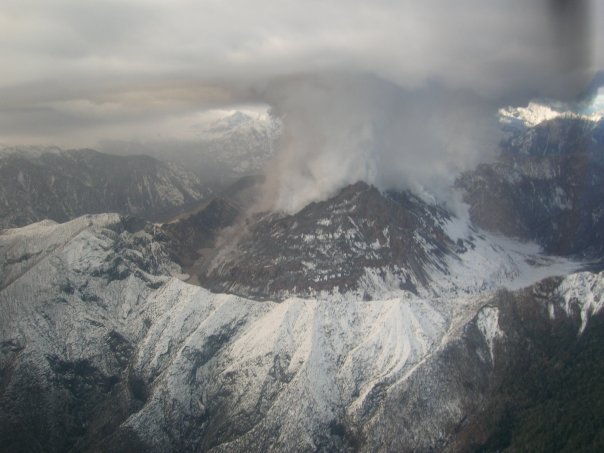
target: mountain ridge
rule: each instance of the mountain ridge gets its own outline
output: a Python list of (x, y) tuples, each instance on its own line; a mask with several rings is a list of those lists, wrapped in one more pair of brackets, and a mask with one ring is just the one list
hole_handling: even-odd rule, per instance
[[(601, 375), (604, 351), (604, 272), (584, 270), (590, 259), (603, 257), (599, 241), (600, 133), (597, 125), (586, 128), (577, 120), (554, 119), (517, 136), (495, 161), (462, 176), (458, 188), (467, 190), (468, 217), (408, 192), (382, 191), (363, 182), (348, 186), (327, 200), (310, 204), (297, 213), (248, 213), (257, 179), (249, 178), (166, 224), (155, 224), (127, 214), (89, 214), (60, 224), (49, 220), (0, 231), (0, 437), (6, 450), (91, 451), (471, 451), (595, 449), (602, 445), (604, 412), (597, 402), (604, 391)], [(584, 213), (582, 230), (566, 228), (558, 213)], [(582, 231), (571, 248), (559, 242), (570, 231)], [(585, 199), (571, 194), (591, 193), (593, 203), (576, 203)], [(81, 159), (97, 159), (97, 153), (83, 152)], [(517, 239), (500, 235), (502, 227), (518, 228), (505, 232)], [(545, 220), (558, 227), (543, 230)], [(557, 145), (544, 147), (551, 135)]]
[(115, 156), (88, 149), (65, 151), (56, 149), (51, 152), (44, 150), (23, 154), (18, 151), (10, 152), (0, 155), (0, 228), (20, 226), (47, 218), (56, 221), (65, 221), (86, 213), (117, 212), (136, 215), (152, 220), (169, 216), (199, 202), (208, 195), (209, 191), (195, 175), (175, 165), (161, 162), (148, 156)]
[(604, 208), (604, 136), (602, 132), (604, 122), (594, 123), (577, 119), (555, 119), (541, 124), (515, 137), (504, 146), (499, 157), (494, 162), (481, 164), (474, 170), (463, 174), (456, 182), (457, 187), (465, 192), (464, 199), (470, 206), (470, 217), (474, 224), (487, 230), (499, 232), (507, 236), (536, 241), (549, 253), (600, 258), (604, 249), (604, 239), (601, 234)]
[[(216, 451), (350, 449), (359, 451), (388, 450), (466, 449), (471, 439), (487, 444), (501, 438), (496, 429), (479, 424), (487, 407), (510, 398), (506, 392), (507, 370), (524, 364), (523, 351), (531, 351), (535, 359), (550, 360), (549, 336), (526, 334), (528, 325), (556, 338), (556, 329), (562, 329), (571, 345), (586, 335), (597, 335), (604, 298), (604, 274), (582, 273), (545, 280), (521, 290), (497, 292), (495, 288), (475, 294), (445, 293), (428, 300), (401, 289), (385, 298), (366, 301), (351, 295), (258, 302), (228, 294), (216, 294), (181, 281), (180, 269), (170, 258), (169, 243), (158, 225), (136, 223), (117, 215), (92, 215), (61, 224), (43, 222), (0, 234), (1, 275), (20, 275), (0, 290), (1, 421), (0, 434), (8, 448), (21, 449), (43, 444), (50, 450), (78, 449), (86, 451), (129, 447), (133, 451), (211, 450)], [(462, 436), (479, 428), (482, 436)], [(553, 354), (565, 365), (570, 359)], [(432, 397), (426, 400), (426, 384)]]

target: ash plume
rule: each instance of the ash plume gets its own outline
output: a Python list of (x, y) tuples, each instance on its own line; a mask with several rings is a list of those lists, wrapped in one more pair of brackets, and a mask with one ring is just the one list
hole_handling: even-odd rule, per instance
[(492, 156), (497, 147), (499, 136), (492, 104), (470, 92), (447, 89), (437, 84), (428, 85), (419, 89), (409, 90), (374, 76), (330, 75), (303, 75), (277, 81), (265, 91), (265, 100), (273, 106), (273, 113), (283, 119), (285, 126), (278, 155), (268, 170), (262, 208), (295, 212), (310, 202), (327, 198), (344, 186), (362, 180), (383, 189), (410, 189), (420, 194), (428, 188), (432, 195), (444, 195), (457, 174)]

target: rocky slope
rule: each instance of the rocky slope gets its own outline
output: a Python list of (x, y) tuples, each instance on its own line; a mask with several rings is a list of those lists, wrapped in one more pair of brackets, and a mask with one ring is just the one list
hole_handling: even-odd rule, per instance
[(200, 276), (200, 280), (207, 288), (268, 298), (290, 293), (301, 294), (337, 289), (343, 292), (356, 288), (367, 270), (390, 274), (404, 287), (415, 290), (416, 285), (428, 285), (427, 267), (444, 268), (444, 254), (451, 253), (455, 246), (445, 234), (440, 223), (449, 217), (444, 211), (424, 203), (408, 194), (393, 194), (386, 198), (375, 188), (361, 182), (345, 189), (328, 201), (312, 204), (295, 215), (270, 214), (251, 220), (235, 238), (234, 244), (223, 249), (208, 265), (207, 273)]
[(465, 221), (454, 216), (441, 207), (408, 193), (383, 193), (364, 183), (357, 183), (344, 189), (329, 200), (311, 204), (294, 215), (281, 214), (259, 215), (230, 230), (222, 237), (219, 250), (202, 257), (190, 271), (196, 274), (201, 285), (214, 291), (232, 293), (256, 299), (284, 299), (291, 296), (316, 297), (324, 293), (354, 293), (356, 297), (368, 300), (382, 297), (392, 291), (405, 290), (424, 297), (432, 297), (441, 293), (474, 292), (524, 273), (533, 273), (526, 261), (545, 266), (565, 261), (539, 255), (538, 247), (506, 240), (475, 229)]
[(574, 118), (562, 118), (544, 122), (512, 138), (506, 143), (498, 162), (480, 165), (476, 170), (463, 175), (456, 184), (466, 191), (465, 199), (470, 205), (470, 215), (473, 223), (483, 228), (526, 240), (535, 240), (551, 253), (601, 257), (604, 247), (604, 122), (597, 123)]
[(196, 176), (174, 165), (161, 162), (147, 156), (132, 156), (122, 157), (104, 154), (91, 150), (64, 151), (52, 149), (26, 152), (22, 150), (4, 150), (0, 155), (0, 228), (21, 226), (44, 219), (63, 221), (88, 213), (116, 212), (141, 216), (153, 220), (174, 214), (188, 206), (200, 202), (208, 192)]
[(183, 266), (191, 267), (206, 249), (216, 248), (218, 236), (222, 230), (235, 224), (241, 213), (240, 208), (230, 200), (222, 197), (215, 197), (199, 210), (173, 222), (163, 225), (162, 229), (170, 239), (172, 256)]
[[(116, 215), (86, 216), (64, 224), (44, 222), (0, 233), (0, 370), (0, 437), (3, 450), (88, 451), (328, 451), (421, 451), (513, 448), (533, 433), (553, 407), (562, 410), (577, 394), (589, 415), (602, 416), (590, 396), (602, 391), (601, 380), (595, 378), (602, 351), (601, 335), (604, 274), (581, 273), (532, 283), (541, 277), (569, 270), (549, 262), (526, 264), (531, 257), (520, 251), (490, 255), (524, 268), (525, 272), (500, 274), (500, 283), (509, 288), (532, 284), (519, 291), (490, 291), (493, 269), (478, 265), (465, 275), (483, 283), (465, 285), (474, 292), (445, 291), (445, 283), (438, 285), (440, 293), (426, 298), (396, 287), (385, 297), (366, 302), (354, 292), (321, 294), (314, 298), (258, 302), (232, 295), (215, 294), (177, 279), (179, 270), (169, 257), (167, 236), (159, 228)], [(596, 447), (602, 423), (578, 430), (561, 412), (555, 426), (569, 430), (562, 436), (548, 438), (557, 445)], [(461, 278), (461, 273), (451, 272), (448, 279)]]

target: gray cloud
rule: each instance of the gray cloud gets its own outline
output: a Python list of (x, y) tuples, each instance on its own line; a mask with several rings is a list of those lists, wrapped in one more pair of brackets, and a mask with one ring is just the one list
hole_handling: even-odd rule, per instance
[(49, 143), (70, 146), (93, 146), (100, 140), (180, 136), (183, 127), (202, 110), (248, 102), (269, 102), (286, 121), (287, 139), (276, 167), (281, 175), (279, 189), (300, 184), (332, 190), (322, 179), (331, 173), (336, 181), (364, 178), (386, 186), (399, 184), (401, 178), (418, 184), (460, 168), (488, 152), (492, 114), (501, 103), (524, 102), (535, 96), (571, 97), (581, 90), (595, 69), (602, 68), (601, 33), (604, 12), (600, 2), (557, 0), (492, 0), (364, 1), (221, 0), (132, 0), (85, 2), (78, 0), (4, 0), (0, 5), (0, 142)]
[[(548, 0), (523, 1), (519, 0), (387, 1), (364, 2), (352, 0), (310, 1), (272, 0), (190, 1), (130, 0), (94, 2), (71, 0), (5, 0), (0, 7), (0, 53), (3, 57), (3, 69), (0, 74), (0, 88), (30, 104), (29, 87), (48, 82), (51, 96), (59, 85), (62, 97), (70, 98), (69, 89), (74, 83), (86, 90), (76, 90), (71, 96), (81, 98), (128, 87), (135, 90), (162, 79), (174, 86), (184, 83), (243, 85), (290, 73), (338, 70), (376, 74), (404, 86), (420, 85), (428, 79), (436, 79), (452, 86), (471, 89), (486, 94), (507, 94), (516, 90), (539, 91), (548, 86), (553, 74), (560, 75), (562, 55), (576, 55), (579, 48), (586, 49), (591, 39), (586, 31), (589, 17), (587, 1)], [(571, 61), (581, 63), (566, 70), (584, 70), (590, 59), (582, 57)]]
[(260, 209), (277, 209), (294, 212), (303, 207), (311, 201), (328, 197), (344, 185), (363, 180), (384, 189), (393, 188), (412, 189), (417, 193), (427, 191), (443, 200), (456, 175), (483, 160), (493, 156), (500, 138), (496, 117), (493, 113), (496, 104), (466, 90), (451, 89), (434, 82), (420, 89), (407, 89), (372, 75), (363, 76), (334, 73), (327, 75), (300, 75), (276, 80), (264, 91), (265, 99), (274, 109), (274, 113), (284, 119), (285, 128), (279, 153), (268, 172), (265, 194)]

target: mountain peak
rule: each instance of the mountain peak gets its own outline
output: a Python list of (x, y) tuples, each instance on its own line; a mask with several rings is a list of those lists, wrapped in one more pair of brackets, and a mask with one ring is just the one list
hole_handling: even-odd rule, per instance
[(454, 245), (439, 225), (449, 216), (446, 212), (436, 207), (427, 205), (409, 193), (382, 194), (378, 189), (362, 181), (341, 190), (337, 195), (325, 201), (312, 203), (294, 215), (279, 214), (261, 215), (253, 219), (241, 230), (227, 253), (220, 254), (200, 272), (199, 279), (204, 286), (220, 291), (234, 292), (258, 298), (282, 298), (288, 294), (309, 295), (324, 291), (362, 291), (362, 281), (367, 272), (376, 272), (386, 279), (386, 274), (399, 275), (400, 286), (416, 292), (418, 286), (428, 286), (428, 267), (444, 268), (443, 256), (453, 249)]

